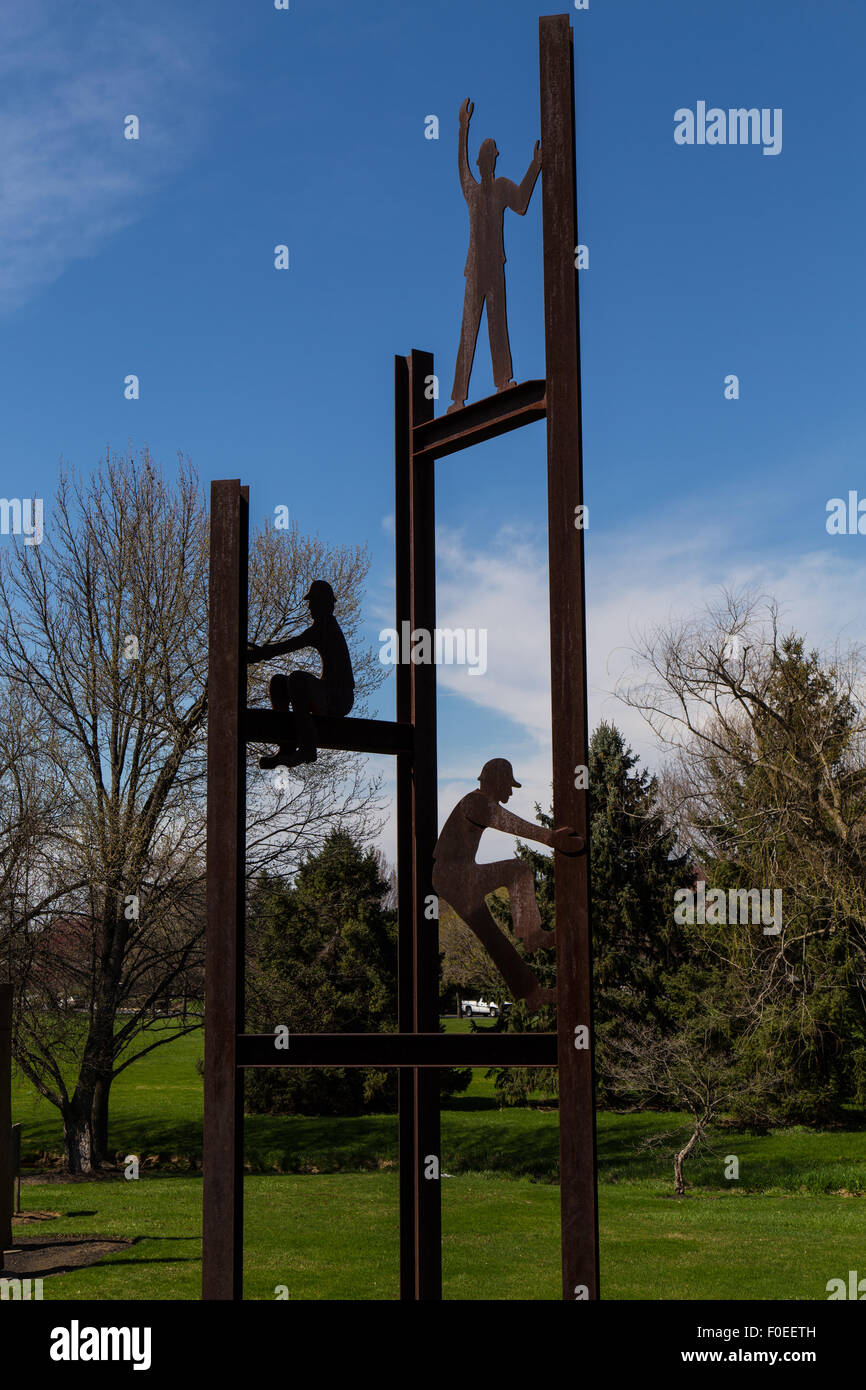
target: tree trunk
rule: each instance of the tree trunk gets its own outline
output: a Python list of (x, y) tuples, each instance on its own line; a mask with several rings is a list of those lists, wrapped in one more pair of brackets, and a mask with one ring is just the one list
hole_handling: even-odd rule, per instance
[(695, 1129), (684, 1148), (677, 1153), (674, 1158), (675, 1184), (675, 1195), (682, 1198), (685, 1194), (684, 1164), (702, 1136), (706, 1122), (702, 1120), (696, 1123)]
[(77, 1088), (72, 1100), (63, 1106), (64, 1137), (67, 1167), (70, 1174), (90, 1173), (94, 1171), (92, 1116), (92, 1096), (83, 1096)]
[(108, 1124), (109, 1098), (114, 1061), (112, 1044), (116, 1012), (113, 1000), (106, 989), (106, 999), (98, 1002), (92, 1018), (80, 1066), (79, 1079), (73, 1102), (80, 1097), (82, 1115), (86, 1113), (89, 1138), (88, 1156), (90, 1166), (80, 1171), (97, 1171), (106, 1155), (108, 1140)]
[(98, 1164), (108, 1160), (108, 1133), (109, 1099), (112, 1078), (109, 1073), (106, 1077), (99, 1077), (95, 1083), (92, 1108), (92, 1136), (94, 1161)]

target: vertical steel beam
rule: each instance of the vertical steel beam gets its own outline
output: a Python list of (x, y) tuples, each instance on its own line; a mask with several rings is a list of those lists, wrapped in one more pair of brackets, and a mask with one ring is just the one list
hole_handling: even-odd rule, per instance
[(555, 885), (563, 1299), (598, 1298), (598, 1233), (595, 1157), (588, 812), (586, 790), (578, 789), (576, 769), (588, 764), (588, 743), (583, 530), (576, 525), (583, 501), (578, 285), (575, 257), (578, 243), (574, 106), (573, 35), (567, 14), (539, 19), (548, 477), (553, 790), (554, 824), (571, 826), (586, 840), (586, 852), (578, 857), (555, 853)]
[(4, 1266), (3, 1252), (12, 1245), (12, 1216), (14, 1201), (11, 1124), (12, 1036), (12, 1008), (13, 994), (11, 985), (2, 984), (0, 988), (0, 1271)]
[[(415, 1029), (415, 967), (414, 869), (412, 827), (412, 755), (398, 753), (396, 763), (398, 959), (398, 1031), (410, 1033)], [(395, 360), (395, 617), (397, 633), (402, 642), (403, 622), (411, 623), (411, 487), (411, 430), (408, 359), (399, 355)], [(405, 1300), (416, 1299), (416, 1200), (418, 1163), (415, 1125), (417, 1068), (398, 1068), (399, 1198), (400, 1243), (400, 1297)], [(396, 721), (412, 723), (410, 667), (398, 662), (396, 673)]]
[(210, 542), (207, 777), (207, 862), (202, 1297), (209, 1300), (242, 1299), (243, 1268), (243, 1082), (236, 1066), (236, 1035), (243, 1032), (246, 799), (246, 748), (241, 716), (246, 704), (248, 489), (234, 480), (211, 483)]
[[(433, 854), (438, 832), (436, 718), (436, 669), (434, 663), (409, 666), (411, 715), (415, 735), (412, 787), (414, 970), (414, 1031), (438, 1032), (439, 966), (437, 919), (426, 913), (426, 905), (433, 900), (432, 876)], [(408, 361), (410, 483), (410, 615), (412, 630), (427, 630), (432, 635), (435, 628), (435, 495), (433, 462), (416, 459), (410, 436), (415, 426), (434, 418), (434, 365), (431, 353), (412, 351)], [(415, 1130), (415, 1299), (434, 1300), (441, 1299), (441, 1167), (439, 1071), (435, 1069), (414, 1070)]]

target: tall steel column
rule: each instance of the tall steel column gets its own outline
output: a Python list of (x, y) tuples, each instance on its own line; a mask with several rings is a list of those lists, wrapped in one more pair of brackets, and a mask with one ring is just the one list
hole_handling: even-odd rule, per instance
[(11, 986), (4, 984), (0, 986), (0, 1270), (4, 1268), (3, 1251), (12, 1245), (13, 1178), (11, 1120), (12, 1030), (12, 1010), (13, 994)]
[[(414, 866), (412, 832), (412, 753), (403, 752), (396, 755), (397, 878), (398, 949), (398, 1032), (411, 1035), (415, 1028), (415, 974)], [(399, 355), (395, 359), (395, 624), (397, 633), (402, 635), (404, 621), (411, 624), (411, 589), (410, 574), (411, 532), (410, 489), (411, 425), (409, 390), (409, 360)], [(417, 1233), (416, 1229), (417, 1161), (415, 1121), (418, 1069), (402, 1066), (398, 1072), (399, 1208), (400, 1249), (400, 1297), (412, 1301), (416, 1295)], [(401, 662), (396, 665), (396, 722), (412, 724), (410, 668)]]
[(587, 842), (584, 855), (555, 854), (555, 892), (563, 1299), (599, 1297), (591, 981), (588, 792), (579, 786), (588, 757), (584, 560), (582, 457), (578, 279), (575, 261), (578, 242), (574, 108), (573, 35), (567, 14), (539, 20), (548, 484), (551, 683), (554, 823), (571, 826)]
[(244, 1027), (244, 948), (246, 802), (246, 742), (242, 719), (246, 704), (247, 662), (248, 489), (235, 480), (213, 482), (211, 490), (207, 771), (207, 858), (203, 1219), (203, 1298), (213, 1300), (241, 1299), (243, 1272), (243, 1076), (236, 1067), (236, 1039)]
[[(409, 666), (411, 713), (414, 735), (411, 811), (414, 858), (413, 900), (414, 950), (414, 1030), (418, 1033), (438, 1033), (439, 983), (438, 920), (425, 911), (433, 896), (432, 882), (433, 854), (438, 834), (437, 785), (436, 668), (432, 663)], [(433, 463), (416, 458), (416, 429), (434, 418), (433, 359), (430, 353), (413, 351), (408, 359), (409, 445), (409, 509), (410, 615), (412, 630), (434, 631), (436, 623), (435, 580), (435, 488)], [(416, 1227), (415, 1298), (423, 1301), (441, 1299), (441, 1258), (440, 1103), (439, 1072), (435, 1069), (414, 1069), (415, 1186), (415, 1223)]]

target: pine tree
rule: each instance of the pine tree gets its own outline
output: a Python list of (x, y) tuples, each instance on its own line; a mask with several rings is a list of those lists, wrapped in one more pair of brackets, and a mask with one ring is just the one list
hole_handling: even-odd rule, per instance
[[(337, 830), (330, 834), (320, 853), (305, 858), (291, 886), (281, 879), (264, 878), (254, 892), (247, 912), (251, 961), (248, 988), (248, 1029), (269, 1033), (282, 1023), (291, 1033), (386, 1032), (396, 1029), (396, 914), (382, 905), (390, 887), (382, 877), (374, 849), (363, 850), (349, 835)], [(359, 1112), (366, 1108), (392, 1109), (397, 1095), (394, 1072), (349, 1068), (255, 1069), (246, 1080), (247, 1107), (251, 1112), (327, 1114)]]
[[(674, 890), (687, 881), (684, 857), (675, 853), (675, 833), (667, 827), (657, 804), (657, 780), (638, 766), (638, 759), (614, 724), (602, 722), (591, 737), (589, 755), (590, 869), (596, 1047), (603, 1050), (606, 1030), (617, 1018), (653, 1016), (659, 1008), (663, 973), (686, 956), (682, 932), (673, 921)], [(533, 1091), (555, 1092), (555, 1070), (505, 1068), (492, 1071), (504, 1103), (523, 1103)], [(555, 928), (553, 858), (521, 843), (517, 854), (533, 867), (542, 922), (547, 929)], [(509, 1013), (510, 1029), (550, 1031), (555, 1028), (555, 1008), (547, 1007), (531, 1017), (519, 1003)], [(555, 984), (555, 953), (552, 949), (534, 954), (532, 965), (543, 985)], [(510, 924), (510, 911), (500, 900), (492, 908), (501, 921)], [(550, 828), (553, 820), (536, 806), (538, 822)]]
[[(382, 859), (374, 849), (365, 849), (349, 835), (336, 829), (329, 835), (321, 851), (304, 859), (292, 884), (276, 877), (261, 878), (248, 905), (248, 1031), (269, 1033), (282, 1023), (293, 1033), (377, 1033), (397, 1030), (397, 913), (385, 904), (393, 898), (393, 885), (383, 873)], [(246, 1104), (250, 1113), (348, 1114), (366, 1110), (389, 1111), (396, 1109), (396, 1070), (288, 1067), (251, 1069), (246, 1082)], [(443, 1096), (466, 1089), (471, 1079), (471, 1068), (448, 1068), (439, 1074)]]

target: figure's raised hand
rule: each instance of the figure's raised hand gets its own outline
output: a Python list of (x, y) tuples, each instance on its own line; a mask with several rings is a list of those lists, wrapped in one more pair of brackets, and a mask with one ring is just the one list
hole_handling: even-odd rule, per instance
[(571, 827), (566, 826), (553, 830), (552, 844), (554, 849), (567, 854), (576, 854), (583, 851), (585, 844), (584, 838), (575, 833)]
[(460, 113), (459, 117), (461, 126), (468, 126), (470, 120), (474, 110), (474, 104), (471, 100), (467, 98), (462, 105), (460, 109)]

